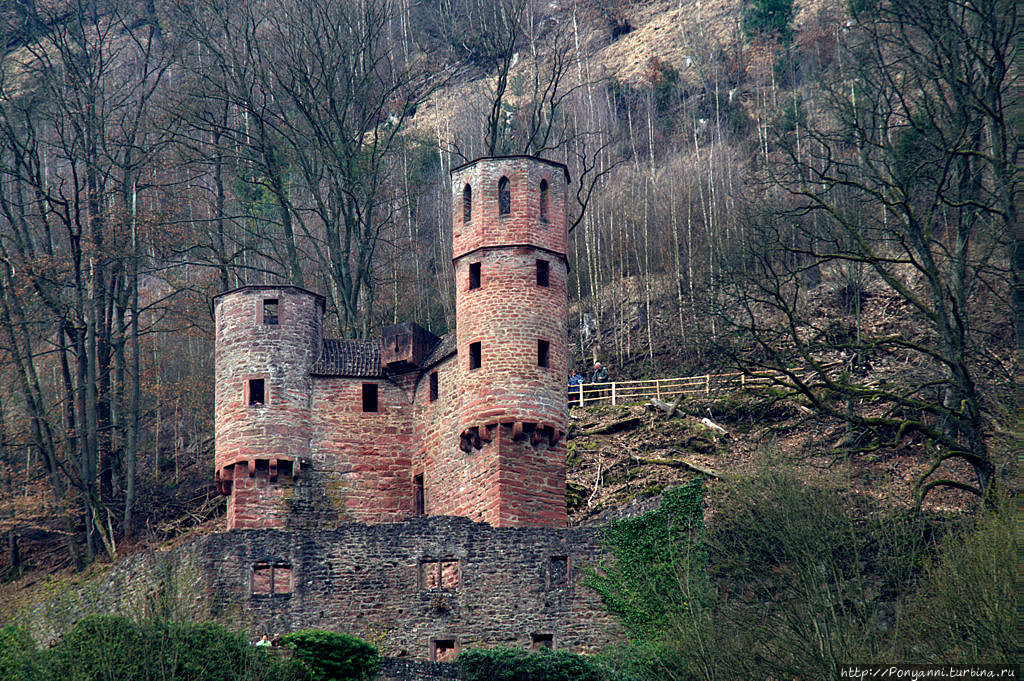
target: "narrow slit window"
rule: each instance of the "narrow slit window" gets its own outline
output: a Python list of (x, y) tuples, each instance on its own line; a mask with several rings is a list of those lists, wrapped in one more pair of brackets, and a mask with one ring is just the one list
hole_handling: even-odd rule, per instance
[(545, 260), (536, 260), (536, 282), (538, 286), (546, 287), (549, 286), (549, 261)]
[(371, 383), (364, 383), (362, 386), (362, 411), (367, 413), (372, 412), (378, 412), (378, 385)]
[(266, 392), (265, 379), (250, 379), (247, 385), (247, 401), (249, 406), (262, 406), (266, 404)]
[(510, 182), (507, 177), (503, 177), (499, 180), (498, 189), (499, 215), (508, 215), (511, 211), (511, 205)]
[(481, 262), (476, 262), (469, 265), (469, 289), (477, 289), (481, 287)]
[(480, 368), (482, 364), (482, 350), (480, 342), (470, 343), (469, 350), (469, 369), (472, 370)]
[(279, 303), (278, 299), (265, 299), (263, 302), (263, 325), (279, 325)]
[(539, 205), (540, 221), (545, 223), (548, 222), (548, 198), (549, 194), (548, 187), (548, 183), (546, 179), (541, 179), (539, 190)]
[(425, 515), (425, 501), (424, 478), (423, 474), (418, 474), (413, 477), (413, 513), (416, 517)]
[(549, 365), (549, 353), (550, 345), (549, 341), (543, 340), (538, 340), (537, 345), (537, 363), (539, 367), (547, 368)]
[(463, 191), (463, 222), (468, 225), (471, 221), (472, 215), (472, 190), (470, 185), (466, 184)]
[(429, 375), (429, 401), (435, 401), (438, 399), (439, 391), (439, 376), (436, 370)]

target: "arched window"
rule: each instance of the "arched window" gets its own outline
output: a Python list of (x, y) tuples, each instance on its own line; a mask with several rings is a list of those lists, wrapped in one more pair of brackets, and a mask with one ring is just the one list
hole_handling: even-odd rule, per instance
[(466, 183), (463, 193), (463, 216), (464, 224), (470, 223), (472, 215), (472, 190), (470, 185)]
[(540, 193), (539, 200), (540, 220), (543, 222), (548, 222), (548, 183), (546, 179), (542, 179), (540, 183)]
[(508, 177), (503, 177), (499, 180), (498, 187), (499, 209), (499, 215), (510, 215), (511, 209), (510, 183)]

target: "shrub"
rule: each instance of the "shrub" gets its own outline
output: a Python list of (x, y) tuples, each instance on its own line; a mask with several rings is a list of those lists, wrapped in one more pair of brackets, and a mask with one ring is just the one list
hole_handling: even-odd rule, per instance
[(357, 681), (371, 678), (379, 666), (380, 658), (378, 651), (369, 643), (350, 635), (326, 631), (310, 630), (301, 630), (282, 636), (282, 644), (293, 649), (295, 657), (305, 663), (311, 671), (313, 681)]
[(213, 623), (182, 623), (153, 618), (138, 625), (120, 616), (92, 616), (81, 621), (63, 637), (59, 645), (48, 652), (49, 678), (65, 681), (220, 681), (304, 681), (311, 677), (302, 664), (290, 661), (283, 662), (261, 650), (248, 645), (245, 638)]
[(938, 554), (926, 566), (923, 587), (909, 599), (901, 632), (905, 659), (932, 662), (969, 664), (978, 662), (1012, 664), (1018, 659), (1017, 568), (1018, 563), (1015, 527), (1019, 527), (1019, 513), (1006, 502), (997, 505), (996, 511), (985, 511), (976, 518), (974, 526), (950, 535), (942, 542)]
[(464, 681), (611, 681), (619, 677), (592, 658), (568, 652), (543, 649), (533, 652), (517, 648), (498, 647), (500, 648), (471, 650), (459, 655), (456, 662), (462, 672)]
[(41, 652), (37, 648), (28, 631), (23, 628), (10, 626), (0, 628), (0, 681), (41, 681), (44, 677), (42, 667)]

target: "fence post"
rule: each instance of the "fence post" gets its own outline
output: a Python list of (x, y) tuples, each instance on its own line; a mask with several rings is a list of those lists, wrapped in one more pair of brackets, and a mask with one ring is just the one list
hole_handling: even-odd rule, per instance
[(611, 402), (612, 406), (616, 406), (616, 383), (612, 381), (611, 386)]
[(660, 384), (660, 380), (662, 379), (657, 379), (655, 380), (656, 384), (656, 395), (658, 399), (661, 399)]
[(705, 377), (705, 391), (706, 395), (710, 395), (710, 374), (706, 374)]
[(745, 389), (745, 374), (741, 374), (741, 390), (744, 389)]

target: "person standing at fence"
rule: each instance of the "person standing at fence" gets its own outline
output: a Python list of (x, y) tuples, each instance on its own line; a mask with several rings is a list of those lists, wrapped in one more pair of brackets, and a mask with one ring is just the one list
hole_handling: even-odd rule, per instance
[(570, 405), (581, 404), (582, 390), (581, 386), (585, 381), (584, 377), (576, 370), (574, 369), (570, 375), (568, 381), (568, 386), (569, 390), (568, 401)]
[[(591, 376), (590, 383), (603, 384), (610, 382), (610, 375), (607, 369), (598, 361), (594, 366), (594, 370)], [(601, 387), (594, 391), (594, 396), (599, 399), (607, 397), (610, 393), (606, 387)]]

